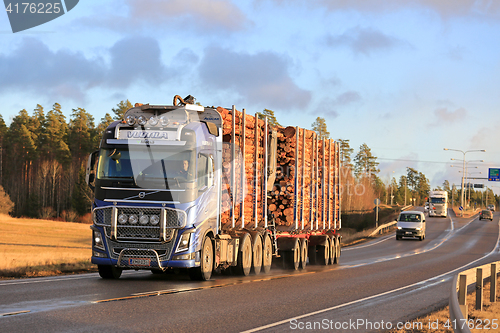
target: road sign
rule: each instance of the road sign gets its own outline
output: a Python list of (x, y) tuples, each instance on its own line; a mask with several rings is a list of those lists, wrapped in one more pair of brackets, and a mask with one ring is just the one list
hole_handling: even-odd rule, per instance
[(459, 210), (462, 211), (463, 209), (462, 205), (461, 207), (460, 205)]
[(374, 200), (374, 204), (377, 205), (381, 204), (380, 203), (380, 198), (379, 200), (378, 198)]
[(500, 169), (498, 168), (489, 168), (488, 179), (490, 181), (500, 181)]

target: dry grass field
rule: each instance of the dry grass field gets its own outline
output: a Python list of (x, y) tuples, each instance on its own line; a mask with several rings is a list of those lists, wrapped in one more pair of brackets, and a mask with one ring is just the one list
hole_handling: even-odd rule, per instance
[(13, 218), (7, 215), (0, 215), (0, 277), (21, 277), (53, 275), (73, 271), (86, 271), (95, 269), (90, 263), (91, 249), (91, 232), (88, 224), (32, 219)]

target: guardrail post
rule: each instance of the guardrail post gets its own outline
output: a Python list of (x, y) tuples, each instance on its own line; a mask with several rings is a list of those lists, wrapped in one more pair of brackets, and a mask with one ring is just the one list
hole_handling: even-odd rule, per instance
[(459, 279), (459, 284), (458, 299), (461, 312), (462, 312), (463, 318), (468, 318), (467, 315), (467, 306), (466, 302), (467, 288), (467, 276), (464, 274), (460, 274)]
[(476, 304), (475, 309), (478, 310), (482, 311), (483, 307), (483, 275), (482, 268), (477, 268), (476, 271)]
[(495, 301), (496, 303), (497, 275), (497, 271), (496, 264), (491, 264), (490, 292), (490, 302), (494, 303)]

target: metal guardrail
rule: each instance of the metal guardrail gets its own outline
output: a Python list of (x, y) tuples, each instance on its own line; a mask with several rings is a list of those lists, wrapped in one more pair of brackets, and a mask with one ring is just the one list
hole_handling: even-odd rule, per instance
[[(397, 221), (394, 221), (381, 225), (368, 235), (368, 237), (372, 237), (376, 235), (377, 234), (381, 234), (391, 227), (397, 223)], [(402, 208), (401, 211), (403, 211), (414, 206), (409, 205)]]
[[(452, 324), (454, 332), (465, 333), (470, 333), (470, 331), (467, 310), (467, 288), (471, 285), (476, 285), (476, 310), (482, 310), (483, 300), (483, 280), (491, 276), (492, 275), (490, 291), (490, 302), (496, 302), (496, 278), (500, 261), (496, 261), (491, 263), (469, 269), (461, 272), (455, 275), (452, 281), (449, 303), (449, 308), (450, 320)], [(469, 284), (467, 281), (475, 281)]]
[(393, 226), (393, 225), (397, 224), (397, 221), (394, 221), (381, 225), (377, 228), (371, 233), (370, 233), (368, 237), (372, 237), (376, 235), (377, 234), (381, 234), (386, 230)]

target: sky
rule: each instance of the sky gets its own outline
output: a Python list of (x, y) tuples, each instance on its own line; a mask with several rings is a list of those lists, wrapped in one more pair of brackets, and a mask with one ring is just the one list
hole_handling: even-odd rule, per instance
[[(379, 163), (379, 177), (387, 184), (392, 177), (399, 179), (409, 166), (426, 175), (433, 189), (445, 181), (460, 185), (464, 156), (468, 164), (469, 177), (488, 177), (488, 168), (500, 168), (500, 1), (487, 0), (136, 0), (84, 0), (56, 20), (13, 34), (6, 11), (0, 14), (0, 112), (7, 124), (24, 108), (30, 113), (40, 103), (47, 112), (54, 103), (60, 103), (68, 120), (73, 109), (81, 107), (94, 116), (96, 124), (121, 101), (128, 99), (133, 103), (171, 104), (174, 95), (193, 95), (202, 105), (244, 108), (251, 115), (266, 108), (273, 110), (281, 125), (310, 128), (318, 116), (324, 118), (332, 139), (348, 139), (355, 155), (363, 143), (367, 144)], [(473, 180), (488, 186), (500, 195), (500, 182)]]

